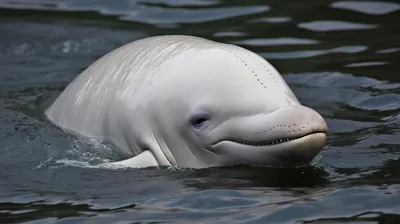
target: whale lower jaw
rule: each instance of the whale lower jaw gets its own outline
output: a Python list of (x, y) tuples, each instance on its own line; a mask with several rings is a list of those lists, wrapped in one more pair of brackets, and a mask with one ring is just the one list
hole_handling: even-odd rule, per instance
[(213, 145), (210, 151), (220, 155), (224, 159), (220, 161), (221, 165), (227, 165), (241, 163), (255, 165), (279, 167), (293, 167), (307, 164), (313, 160), (317, 154), (321, 151), (325, 144), (326, 136), (325, 132), (314, 132), (295, 138), (283, 138), (279, 140), (259, 142), (255, 142), (231, 140), (223, 140)]

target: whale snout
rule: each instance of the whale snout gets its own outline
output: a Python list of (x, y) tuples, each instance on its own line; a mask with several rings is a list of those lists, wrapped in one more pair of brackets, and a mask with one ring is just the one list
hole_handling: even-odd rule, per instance
[(324, 147), (326, 138), (327, 124), (321, 115), (313, 109), (299, 105), (281, 107), (271, 112), (237, 119), (228, 122), (220, 133), (225, 133), (213, 144), (212, 151), (217, 154), (223, 155), (223, 163), (243, 163), (268, 166), (284, 167), (301, 165), (309, 163)]

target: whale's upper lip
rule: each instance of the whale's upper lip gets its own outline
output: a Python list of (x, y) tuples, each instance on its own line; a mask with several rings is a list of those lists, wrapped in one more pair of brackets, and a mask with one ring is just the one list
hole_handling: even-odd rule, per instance
[(260, 146), (271, 146), (280, 144), (288, 142), (308, 136), (315, 134), (326, 134), (326, 129), (324, 130), (318, 130), (310, 132), (309, 133), (300, 135), (287, 137), (283, 136), (281, 136), (278, 138), (270, 138), (253, 140), (245, 139), (241, 139), (237, 137), (234, 137), (222, 139), (212, 144), (214, 146), (222, 142), (228, 141), (229, 142), (237, 143), (238, 144), (251, 146), (255, 147)]

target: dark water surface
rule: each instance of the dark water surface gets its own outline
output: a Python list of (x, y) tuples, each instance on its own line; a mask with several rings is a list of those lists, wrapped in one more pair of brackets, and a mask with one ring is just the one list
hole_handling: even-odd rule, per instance
[[(0, 0), (0, 223), (202, 223), (379, 223), (383, 224), (400, 223), (400, 3), (382, 1), (272, 0), (268, 1), (180, 0), (173, 1), (161, 0), (64, 0), (60, 1), (44, 0), (27, 1), (15, 0)], [(117, 157), (116, 150), (110, 145), (84, 141), (65, 134), (43, 119), (43, 111), (71, 80), (99, 57), (115, 48), (139, 38), (162, 34), (188, 34), (240, 45), (258, 53), (270, 61), (282, 74), (301, 102), (319, 111), (327, 120), (329, 127), (327, 145), (310, 166), (293, 169), (278, 169), (243, 166), (194, 170), (155, 168), (139, 170), (112, 170), (95, 168), (94, 164)]]

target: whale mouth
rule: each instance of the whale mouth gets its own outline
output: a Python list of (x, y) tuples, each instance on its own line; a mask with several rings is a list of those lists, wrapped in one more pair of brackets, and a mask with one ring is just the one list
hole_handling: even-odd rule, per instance
[(289, 138), (285, 138), (282, 136), (279, 138), (253, 141), (247, 140), (241, 140), (229, 138), (218, 142), (211, 147), (211, 151), (218, 155), (222, 155), (221, 164), (226, 165), (238, 163), (267, 166), (280, 167), (295, 167), (299, 165), (303, 165), (309, 163), (323, 148), (326, 138), (326, 131), (315, 131), (307, 134), (292, 136)]
[(314, 131), (316, 132), (311, 132), (307, 134), (293, 137), (293, 136), (285, 138), (275, 139), (274, 140), (266, 139), (253, 141), (249, 140), (237, 139), (230, 138), (232, 139), (226, 139), (219, 141), (212, 145), (216, 145), (219, 143), (226, 141), (246, 146), (259, 147), (273, 146), (282, 144), (286, 143), (303, 138), (309, 136), (311, 136), (317, 134), (322, 134), (326, 135), (326, 131)]

